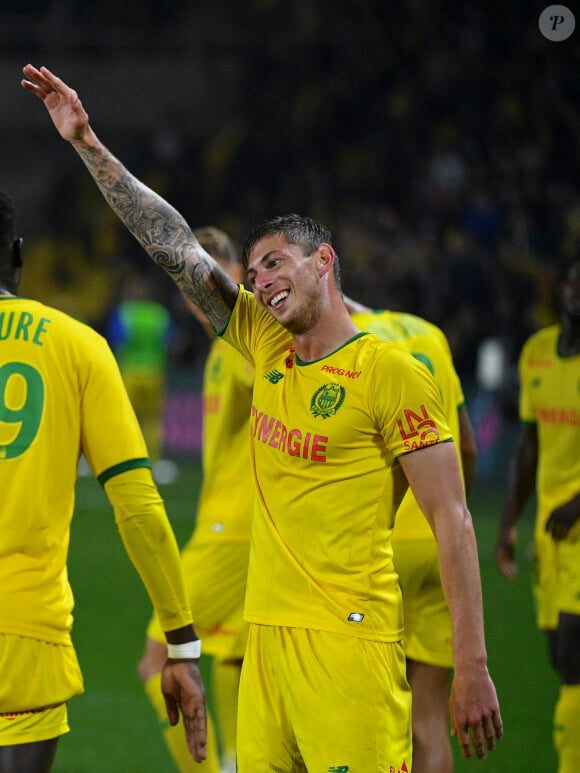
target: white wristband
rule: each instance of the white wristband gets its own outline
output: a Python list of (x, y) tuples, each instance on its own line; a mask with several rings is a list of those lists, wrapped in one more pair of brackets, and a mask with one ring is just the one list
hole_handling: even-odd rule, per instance
[(201, 639), (178, 644), (167, 644), (168, 659), (198, 659), (201, 654)]

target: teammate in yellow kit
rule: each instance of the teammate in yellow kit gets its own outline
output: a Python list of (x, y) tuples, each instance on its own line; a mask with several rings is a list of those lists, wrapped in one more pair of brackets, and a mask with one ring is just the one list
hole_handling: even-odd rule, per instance
[[(405, 628), (404, 637), (408, 679), (412, 690), (413, 768), (415, 773), (437, 772), (448, 773), (453, 770), (453, 759), (448, 729), (448, 715), (449, 687), (453, 665), (451, 621), (440, 578), (437, 545), (434, 535), (412, 492), (408, 490), (398, 510), (392, 537), (395, 566), (402, 592)], [(358, 328), (375, 334), (383, 340), (395, 342), (424, 364), (434, 376), (440, 391), (447, 422), (460, 450), (459, 458), (467, 489), (473, 481), (476, 467), (476, 451), (475, 440), (460, 381), (455, 369), (447, 340), (439, 327), (415, 315), (393, 311), (373, 311), (347, 299), (347, 305)]]
[(112, 353), (104, 339), (87, 326), (46, 305), (17, 296), (22, 263), (12, 201), (0, 193), (0, 490), (2, 494), (0, 518), (0, 769), (4, 773), (42, 773), (51, 769), (59, 737), (68, 731), (67, 701), (84, 690), (82, 678), (71, 639), (73, 600), (66, 567), (78, 458), (83, 452), (111, 502), (124, 544), (154, 603), (173, 659), (167, 660), (163, 669), (163, 689), (169, 722), (177, 723), (180, 710), (185, 722), (191, 751), (200, 761), (205, 755), (205, 714), (203, 692), (197, 664), (199, 646), (188, 605), (176, 545), (162, 501), (153, 482), (144, 441)]
[(189, 226), (176, 210), (127, 171), (96, 137), (77, 94), (48, 70), (26, 65), (23, 87), (41, 98), (61, 136), (72, 143), (110, 205), (157, 264), (164, 268), (187, 298), (201, 308), (217, 331), (255, 365), (250, 431), (256, 493), (244, 618), (251, 623), (240, 685), (237, 752), (239, 773), (273, 770), (409, 770), (411, 750), (410, 693), (405, 674), (401, 601), (389, 540), (397, 507), (409, 483), (438, 540), (442, 581), (452, 616), (455, 673), (451, 693), (451, 725), (465, 756), (483, 758), (503, 732), (496, 690), (488, 673), (477, 550), (456, 453), (444, 416), (438, 390), (426, 368), (405, 352), (355, 328), (341, 295), (338, 259), (326, 228), (297, 214), (273, 219), (253, 230), (244, 242), (243, 261), (253, 294), (238, 286), (200, 246)]
[[(212, 684), (223, 747), (223, 764), (235, 769), (235, 735), (239, 673), (247, 638), (247, 625), (242, 618), (249, 554), (251, 518), (253, 507), (253, 488), (250, 458), (249, 425), (254, 371), (246, 359), (213, 333), (207, 320), (193, 307), (213, 341), (204, 369), (203, 390), (203, 410), (202, 481), (194, 533), (182, 553), (182, 563), (191, 608), (195, 615), (196, 629), (203, 640), (204, 653), (213, 656)], [(166, 658), (166, 648), (160, 623), (155, 616), (148, 629), (146, 647), (139, 669), (147, 691), (165, 726), (164, 735), (178, 769), (183, 772), (194, 768), (182, 734), (166, 723), (158, 685), (161, 670)], [(195, 230), (196, 238), (234, 280), (242, 282), (242, 269), (235, 247), (227, 235), (214, 227)], [(208, 719), (208, 757), (199, 770), (218, 771), (218, 766), (212, 722)]]
[(509, 579), (514, 579), (517, 569), (514, 560), (516, 538), (515, 525), (534, 489), (538, 495), (534, 542), (534, 585), (538, 627), (546, 632), (550, 660), (561, 681), (560, 693), (554, 716), (554, 740), (559, 758), (559, 773), (576, 773), (580, 767), (580, 586), (580, 262), (576, 262), (568, 270), (561, 287), (561, 322), (533, 334), (524, 345), (519, 359), (520, 387), (519, 407), (521, 427), (513, 452), (507, 492), (498, 539), (497, 557), (500, 570)]

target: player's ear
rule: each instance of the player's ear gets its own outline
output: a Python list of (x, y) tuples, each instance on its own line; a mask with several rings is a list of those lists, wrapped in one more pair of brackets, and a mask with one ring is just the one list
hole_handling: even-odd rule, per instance
[(12, 265), (14, 269), (18, 269), (23, 266), (21, 250), (23, 241), (24, 240), (20, 237), (13, 241), (12, 246)]
[(332, 246), (326, 243), (321, 243), (317, 250), (317, 261), (321, 275), (325, 274), (333, 270), (334, 262), (336, 258), (336, 255)]

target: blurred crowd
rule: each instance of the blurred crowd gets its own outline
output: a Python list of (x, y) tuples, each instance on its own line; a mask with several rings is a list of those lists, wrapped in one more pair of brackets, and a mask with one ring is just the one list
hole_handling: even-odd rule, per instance
[[(495, 4), (401, 0), (397, 2), (328, 2), (261, 0), (240, 4), (217, 0), (204, 10), (183, 2), (164, 3), (161, 16), (146, 11), (162, 4), (138, 2), (141, 22), (199, 31), (202, 22), (217, 42), (213, 56), (235, 54), (243, 96), (220, 129), (192, 142), (177, 113), (152, 116), (151, 127), (141, 127), (114, 149), (129, 167), (176, 206), (194, 228), (211, 223), (229, 232), (239, 242), (250, 226), (273, 214), (295, 211), (320, 219), (331, 228), (342, 265), (344, 289), (350, 296), (377, 308), (403, 309), (423, 315), (441, 326), (449, 337), (461, 377), (476, 380), (483, 345), (493, 340), (505, 358), (507, 379), (527, 334), (555, 319), (555, 288), (562, 265), (580, 253), (580, 193), (577, 183), (580, 158), (580, 103), (578, 30), (567, 42), (553, 43), (541, 36), (537, 21), (545, 3), (506, 2), (499, 13)], [(27, 275), (30, 289), (103, 330), (130, 274), (153, 271), (78, 166), (55, 180), (44, 238), (27, 247), (36, 255)], [(156, 293), (171, 310), (177, 328), (173, 356), (176, 364), (202, 359), (207, 345), (202, 331), (157, 272)], [(128, 15), (135, 3), (123, 4)]]

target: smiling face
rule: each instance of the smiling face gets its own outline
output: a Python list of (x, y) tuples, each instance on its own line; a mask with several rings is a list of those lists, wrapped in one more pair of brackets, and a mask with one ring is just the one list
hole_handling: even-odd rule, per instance
[(320, 303), (331, 274), (334, 257), (333, 249), (328, 244), (322, 244), (310, 255), (304, 255), (301, 246), (289, 244), (282, 234), (265, 236), (254, 244), (248, 256), (247, 280), (258, 302), (294, 335), (304, 334), (314, 326), (320, 317)]

